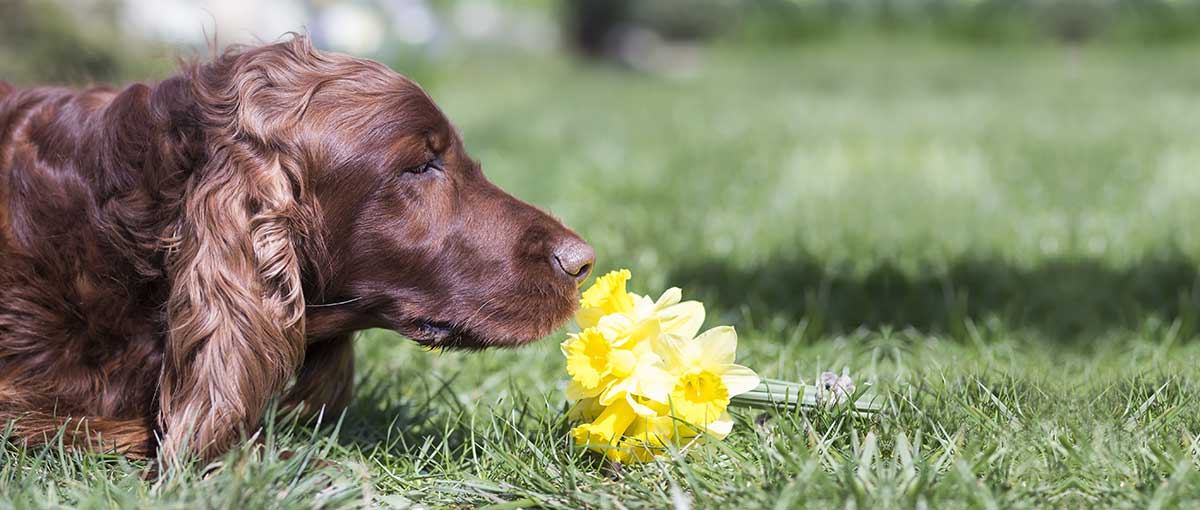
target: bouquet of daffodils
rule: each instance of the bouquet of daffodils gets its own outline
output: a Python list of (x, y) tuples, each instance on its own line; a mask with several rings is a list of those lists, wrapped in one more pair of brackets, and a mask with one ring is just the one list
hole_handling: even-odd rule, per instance
[[(731, 404), (790, 407), (845, 402), (856, 394), (847, 372), (840, 377), (828, 372), (818, 378), (817, 392), (806, 392), (803, 384), (761, 379), (752, 369), (734, 363), (738, 337), (733, 327), (721, 326), (699, 333), (706, 314), (702, 302), (682, 300), (679, 288), (668, 289), (657, 301), (625, 290), (632, 273), (620, 269), (598, 278), (584, 293), (576, 319), (580, 332), (569, 336), (561, 345), (571, 379), (566, 389), (567, 398), (574, 403), (569, 416), (584, 423), (571, 430), (575, 443), (597, 451), (617, 462), (646, 461), (665, 451), (668, 445), (687, 445), (704, 437), (720, 440), (730, 433), (734, 422), (726, 410)], [(871, 404), (855, 404), (860, 409), (871, 410)]]

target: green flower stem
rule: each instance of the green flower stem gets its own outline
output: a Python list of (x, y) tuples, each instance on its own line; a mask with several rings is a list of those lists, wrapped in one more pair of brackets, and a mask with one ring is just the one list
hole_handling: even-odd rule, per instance
[[(761, 408), (774, 408), (794, 409), (798, 407), (813, 409), (820, 405), (816, 399), (816, 387), (800, 383), (768, 379), (763, 379), (757, 387), (748, 392), (730, 398), (730, 406)], [(883, 407), (877, 395), (867, 390), (869, 385), (865, 384), (851, 397), (856, 411), (865, 412), (877, 412)]]

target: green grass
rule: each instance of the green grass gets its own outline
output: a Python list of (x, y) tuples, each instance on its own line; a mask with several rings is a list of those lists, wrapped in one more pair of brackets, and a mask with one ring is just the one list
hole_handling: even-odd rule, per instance
[(886, 400), (884, 413), (858, 418), (836, 410), (783, 413), (743, 412), (732, 436), (646, 465), (617, 467), (568, 446), (558, 337), (524, 349), (471, 354), (427, 352), (388, 332), (369, 332), (360, 340), (358, 397), (343, 419), (321, 429), (274, 419), (262, 446), (231, 454), (224, 469), (145, 481), (140, 464), (110, 457), (10, 446), (0, 450), (0, 508), (237, 507), (663, 508), (973, 508), (1193, 508), (1200, 500), (1200, 404), (1197, 400), (1200, 229), (1189, 226), (1200, 214), (1200, 103), (1195, 48), (1140, 50), (1123, 48), (968, 50), (911, 42), (880, 41), (772, 51), (713, 50), (690, 80), (673, 80), (562, 61), (472, 58), (421, 67), (417, 75), (461, 128), (474, 155), (497, 184), (561, 217), (596, 246), (600, 268), (630, 267), (636, 290), (653, 294), (675, 284), (709, 304), (709, 325), (737, 325), (741, 361), (769, 377), (811, 381), (818, 372), (849, 367), (857, 382), (871, 381)]

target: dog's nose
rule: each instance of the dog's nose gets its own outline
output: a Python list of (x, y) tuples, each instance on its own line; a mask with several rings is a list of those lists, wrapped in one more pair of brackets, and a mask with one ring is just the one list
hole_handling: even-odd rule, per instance
[(553, 247), (553, 258), (557, 269), (573, 279), (577, 285), (581, 284), (588, 276), (592, 268), (595, 258), (594, 250), (591, 246), (581, 239), (572, 235), (561, 240)]

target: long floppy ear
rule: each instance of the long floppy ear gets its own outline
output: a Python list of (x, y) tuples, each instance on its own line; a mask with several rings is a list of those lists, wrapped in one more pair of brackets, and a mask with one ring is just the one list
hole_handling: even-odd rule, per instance
[(305, 348), (304, 306), (298, 240), (305, 237), (304, 180), (295, 157), (276, 138), (289, 115), (272, 110), (277, 107), (295, 108), (313, 92), (296, 91), (302, 98), (281, 97), (293, 87), (278, 87), (278, 76), (300, 71), (296, 49), (312, 49), (302, 40), (226, 55), (215, 63), (192, 71), (193, 89), (206, 133), (207, 163), (190, 177), (183, 199), (169, 266), (171, 285), (167, 311), (169, 330), (160, 384), (160, 426), (164, 432), (159, 455), (172, 463), (194, 454), (205, 461), (221, 454), (243, 435), (256, 429), (269, 400), (280, 395), (302, 362)]

